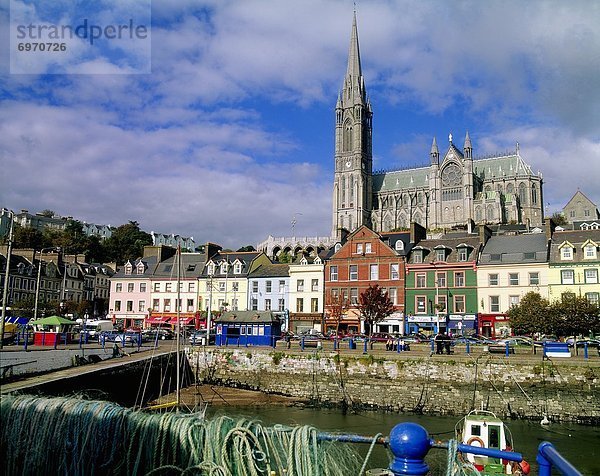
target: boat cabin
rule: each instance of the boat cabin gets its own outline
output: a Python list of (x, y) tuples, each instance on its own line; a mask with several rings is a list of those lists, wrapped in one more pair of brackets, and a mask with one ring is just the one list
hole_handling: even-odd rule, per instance
[(216, 337), (215, 342), (217, 346), (226, 346), (230, 345), (239, 346), (275, 346), (277, 340), (281, 339), (281, 321), (272, 311), (229, 311), (223, 313), (221, 316), (215, 319), (216, 329)]

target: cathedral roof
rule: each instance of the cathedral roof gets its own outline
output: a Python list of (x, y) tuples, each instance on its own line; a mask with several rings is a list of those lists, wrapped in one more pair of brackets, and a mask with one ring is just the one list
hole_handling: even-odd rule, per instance
[(418, 168), (387, 172), (373, 175), (373, 192), (380, 192), (393, 191), (407, 189), (418, 189), (428, 187), (429, 167), (422, 167)]
[(534, 175), (530, 166), (524, 162), (520, 155), (515, 154), (505, 156), (482, 158), (473, 161), (473, 168), (474, 174), (483, 180), (495, 178), (512, 178), (525, 175), (529, 176)]

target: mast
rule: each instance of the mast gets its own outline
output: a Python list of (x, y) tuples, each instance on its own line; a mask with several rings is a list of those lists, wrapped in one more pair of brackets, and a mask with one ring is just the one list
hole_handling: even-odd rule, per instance
[(181, 384), (180, 369), (181, 365), (180, 358), (180, 337), (181, 325), (180, 321), (181, 295), (180, 287), (181, 273), (181, 248), (178, 244), (177, 253), (177, 297), (176, 306), (177, 324), (176, 328), (177, 332), (176, 345), (177, 365), (176, 366), (176, 399), (177, 411), (179, 411), (181, 400), (180, 392)]

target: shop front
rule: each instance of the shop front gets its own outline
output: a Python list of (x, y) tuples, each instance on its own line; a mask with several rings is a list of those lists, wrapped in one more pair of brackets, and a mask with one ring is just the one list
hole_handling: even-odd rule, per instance
[(483, 336), (491, 338), (497, 338), (508, 337), (511, 333), (510, 320), (506, 314), (480, 314), (479, 323), (479, 333)]

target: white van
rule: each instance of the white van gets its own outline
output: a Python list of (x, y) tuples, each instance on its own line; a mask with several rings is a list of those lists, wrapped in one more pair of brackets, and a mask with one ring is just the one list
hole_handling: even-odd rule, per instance
[(90, 337), (96, 337), (101, 333), (105, 331), (110, 331), (114, 330), (114, 326), (112, 320), (98, 320), (96, 321), (87, 321), (85, 325), (85, 329), (83, 329), (84, 332), (87, 331)]

